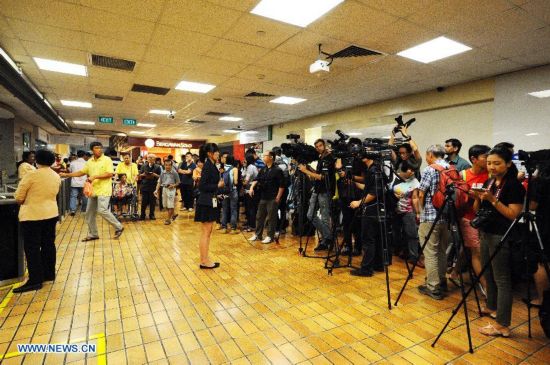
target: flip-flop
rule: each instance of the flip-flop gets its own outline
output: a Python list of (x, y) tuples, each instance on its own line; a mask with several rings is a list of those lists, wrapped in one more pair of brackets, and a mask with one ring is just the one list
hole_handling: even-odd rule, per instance
[(490, 324), (486, 326), (481, 328), (480, 327), (478, 331), (482, 334), (487, 336), (500, 337), (508, 338), (510, 335), (510, 333), (505, 333), (497, 329), (491, 324)]
[(93, 241), (93, 240), (97, 240), (100, 238), (97, 236), (90, 236), (92, 237), (87, 237), (83, 239), (82, 238), (82, 242)]

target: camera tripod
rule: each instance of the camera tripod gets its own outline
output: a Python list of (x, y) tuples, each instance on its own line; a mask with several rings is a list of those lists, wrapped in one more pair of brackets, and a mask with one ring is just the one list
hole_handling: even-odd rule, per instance
[[(512, 232), (519, 224), (524, 223), (526, 237), (529, 237), (529, 231), (535, 232), (539, 250), (543, 259), (543, 266), (545, 269), (546, 273), (550, 278), (550, 269), (546, 260), (542, 241), (536, 222), (536, 217), (529, 210), (529, 201), (530, 195), (531, 177), (535, 169), (528, 169), (529, 170), (528, 187), (524, 199), (523, 208), (522, 212), (518, 215), (510, 225), (505, 233), (498, 243), (495, 250), (490, 256), (488, 261), (483, 266), (478, 277), (482, 277), (483, 275), (491, 265), (494, 259), (500, 251)], [(452, 311), (452, 313), (449, 319), (443, 327), (440, 332), (431, 345), (433, 347), (434, 347), (447, 328), (454, 317), (463, 305), (466, 312), (466, 300), (473, 289), (475, 293), (475, 287), (479, 279), (475, 277), (471, 287), (463, 294), (462, 299), (456, 307)], [(528, 308), (529, 330), (529, 337), (531, 337), (531, 321), (530, 308)], [(470, 335), (469, 337), (470, 353), (473, 353)]]
[[(459, 220), (453, 196), (454, 192), (458, 188), (451, 184), (446, 186), (444, 206), (438, 209), (436, 217), (429, 230), (419, 251), (419, 257), (421, 256), (430, 238), (434, 231), (437, 224), (442, 220), (445, 213), (448, 219), (448, 225), (451, 231), (451, 236), (456, 247), (456, 252), (465, 252), (463, 237), (460, 227)], [(462, 301), (464, 302), (468, 294), (473, 290), (474, 292), (479, 314), (481, 317), (481, 308), (478, 295), (476, 288), (477, 282), (477, 278), (473, 272), (470, 262), (467, 263), (471, 286), (467, 292), (465, 291), (464, 278), (462, 270), (458, 270)], [(416, 261), (410, 270), (407, 263), (408, 274), (406, 280), (394, 304), (397, 305), (406, 287), (413, 275), (414, 270), (417, 265)], [(464, 307), (465, 320), (469, 345), (470, 352), (473, 353), (469, 316), (466, 304)], [(483, 275), (481, 271), (480, 276)], [(459, 308), (458, 306), (457, 313)]]
[[(329, 276), (333, 274), (332, 273), (333, 269), (346, 267), (349, 268), (357, 268), (352, 265), (353, 253), (351, 247), (351, 242), (346, 242), (349, 246), (349, 250), (347, 256), (347, 265), (340, 265), (340, 257), (345, 243), (343, 239), (342, 244), (337, 244), (337, 241), (335, 239), (335, 244), (331, 247), (329, 249), (325, 266), (327, 268)], [(345, 175), (344, 179), (351, 182), (346, 185), (347, 197), (353, 196), (353, 183), (352, 167), (350, 163), (346, 163), (346, 166), (344, 167)], [(337, 225), (333, 223), (333, 236), (337, 237), (336, 227)], [(338, 222), (338, 217), (333, 217), (333, 222)], [(335, 255), (331, 256), (332, 247), (335, 251)], [(352, 219), (355, 220), (357, 215), (356, 211)], [(333, 258), (333, 260), (329, 259)]]

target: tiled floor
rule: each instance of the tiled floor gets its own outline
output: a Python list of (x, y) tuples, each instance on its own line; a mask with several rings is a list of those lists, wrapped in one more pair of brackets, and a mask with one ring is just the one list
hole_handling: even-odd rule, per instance
[[(164, 226), (162, 220), (125, 224), (126, 229), (120, 240), (111, 240), (112, 230), (102, 223), (102, 239), (91, 243), (80, 243), (86, 232), (82, 217), (68, 217), (58, 229), (58, 270), (56, 283), (46, 285), (40, 292), (11, 295), (8, 287), (0, 289), (0, 335), (0, 363), (5, 364), (75, 364), (210, 363), (215, 364), (284, 363), (339, 364), (355, 363), (420, 364), (430, 363), (477, 364), (546, 364), (550, 363), (550, 341), (544, 337), (536, 318), (533, 323), (533, 339), (527, 337), (527, 311), (517, 298), (514, 304), (512, 339), (490, 339), (477, 334), (477, 328), (485, 324), (487, 319), (475, 319), (471, 326), (476, 353), (468, 354), (462, 311), (434, 349), (430, 344), (450, 315), (450, 310), (458, 301), (458, 291), (443, 301), (435, 301), (418, 294), (416, 288), (423, 276), (420, 268), (397, 308), (387, 309), (384, 274), (378, 274), (371, 278), (350, 277), (348, 269), (336, 269), (333, 276), (328, 276), (321, 260), (299, 257), (296, 239), (282, 239), (280, 245), (250, 245), (243, 235), (224, 235), (219, 232), (214, 233), (211, 247), (212, 257), (221, 262), (221, 268), (211, 271), (199, 271), (197, 243), (200, 228), (188, 213), (183, 213), (172, 226)], [(98, 343), (98, 352), (93, 355), (16, 355), (17, 343), (52, 343), (85, 342)], [(404, 264), (397, 259), (390, 271), (392, 297), (393, 301), (405, 278)], [(477, 318), (473, 303), (469, 304), (473, 318)]]

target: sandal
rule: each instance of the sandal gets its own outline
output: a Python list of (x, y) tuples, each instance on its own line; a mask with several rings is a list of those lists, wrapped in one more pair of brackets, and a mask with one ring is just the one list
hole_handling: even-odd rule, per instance
[(488, 325), (484, 327), (480, 328), (479, 327), (479, 332), (484, 335), (489, 336), (497, 337), (501, 336), (502, 337), (507, 338), (510, 336), (510, 332), (504, 332), (497, 329), (491, 324)]
[(100, 239), (99, 238), (98, 236), (89, 236), (87, 237), (83, 239), (82, 238), (82, 242), (86, 242), (96, 240)]

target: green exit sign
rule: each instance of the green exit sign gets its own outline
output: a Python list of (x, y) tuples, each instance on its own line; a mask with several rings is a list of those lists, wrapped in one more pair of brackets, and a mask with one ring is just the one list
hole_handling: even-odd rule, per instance
[(100, 123), (111, 124), (115, 123), (114, 122), (114, 118), (112, 117), (101, 116), (98, 118)]
[(123, 125), (133, 126), (137, 125), (137, 120), (135, 119), (129, 119), (125, 118), (127, 119), (123, 119)]

